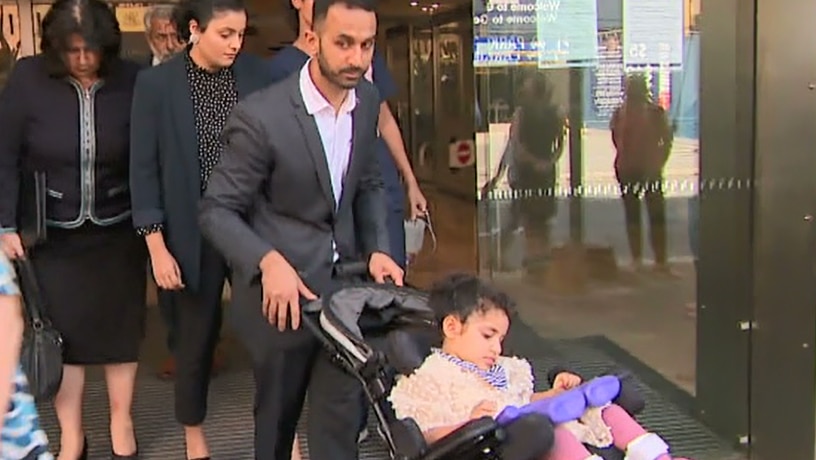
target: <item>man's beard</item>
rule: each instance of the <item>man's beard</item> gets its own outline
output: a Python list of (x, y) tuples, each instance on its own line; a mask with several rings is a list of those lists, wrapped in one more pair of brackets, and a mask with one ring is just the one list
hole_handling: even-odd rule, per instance
[[(346, 90), (352, 89), (356, 87), (364, 73), (362, 69), (355, 67), (345, 67), (336, 71), (332, 70), (322, 54), (322, 45), (321, 43), (316, 57), (318, 62), (320, 72), (328, 81), (339, 88)], [(353, 73), (357, 74), (356, 78), (351, 79), (347, 76), (349, 73)]]

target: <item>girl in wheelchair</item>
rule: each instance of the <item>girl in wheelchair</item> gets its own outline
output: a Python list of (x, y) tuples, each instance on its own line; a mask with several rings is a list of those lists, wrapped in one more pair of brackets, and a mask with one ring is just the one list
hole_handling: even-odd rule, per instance
[(554, 445), (545, 460), (584, 460), (601, 458), (591, 453), (586, 446), (593, 446), (600, 449), (613, 446), (625, 453), (627, 460), (670, 460), (675, 458), (670, 454), (668, 445), (656, 434), (648, 432), (611, 398), (599, 403), (588, 388), (592, 382), (584, 383), (579, 376), (566, 371), (555, 373), (551, 390), (534, 392), (534, 376), (530, 363), (523, 358), (502, 356), (502, 344), (510, 325), (513, 302), (508, 296), (471, 275), (453, 275), (438, 282), (431, 290), (429, 304), (436, 315), (443, 336), (441, 348), (435, 349), (412, 375), (401, 378), (391, 392), (389, 399), (398, 418), (412, 418), (420, 428), (428, 442), (433, 442), (454, 431), (471, 420), (487, 416), (502, 418), (502, 412), (543, 403), (558, 407), (559, 399), (569, 398), (573, 410), (576, 393), (586, 391), (587, 401), (572, 416), (554, 418)]

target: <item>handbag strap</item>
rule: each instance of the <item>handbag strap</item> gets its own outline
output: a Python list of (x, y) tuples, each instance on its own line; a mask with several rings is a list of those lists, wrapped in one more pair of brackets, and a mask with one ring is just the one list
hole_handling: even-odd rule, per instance
[(48, 322), (41, 292), (33, 266), (32, 262), (25, 256), (14, 260), (18, 273), (20, 286), (23, 296), (24, 309), (28, 319), (33, 326), (38, 327)]

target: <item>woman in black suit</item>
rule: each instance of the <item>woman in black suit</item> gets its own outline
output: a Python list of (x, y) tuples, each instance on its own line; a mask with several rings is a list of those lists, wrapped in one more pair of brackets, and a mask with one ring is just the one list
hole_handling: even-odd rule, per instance
[(43, 19), (42, 55), (19, 60), (0, 97), (0, 246), (12, 258), (24, 256), (20, 224), (29, 221), (35, 211), (24, 206), (18, 210), (21, 185), (36, 173), (45, 175), (47, 240), (25, 250), (39, 279), (53, 325), (64, 338), (64, 377), (54, 402), (61, 429), (60, 459), (74, 459), (88, 456), (82, 421), (82, 401), (86, 365), (104, 365), (111, 410), (110, 428), (114, 459), (135, 458), (137, 448), (132, 426), (131, 407), (140, 344), (144, 333), (146, 280), (144, 274), (146, 255), (144, 244), (132, 231), (128, 176), (130, 109), (138, 65), (119, 59), (121, 35), (114, 13), (102, 0), (57, 0)]
[(185, 428), (187, 457), (191, 459), (209, 458), (209, 451), (201, 426), (206, 414), (210, 370), (221, 324), (221, 295), (228, 273), (224, 260), (201, 236), (197, 223), (198, 202), (222, 150), (219, 137), (230, 111), (239, 100), (270, 83), (267, 67), (261, 59), (240, 53), (247, 24), (246, 8), (241, 0), (190, 0), (180, 3), (176, 22), (180, 36), (190, 44), (185, 51), (161, 65), (145, 70), (138, 78), (133, 102), (131, 134), (131, 182), (134, 225), (147, 242), (154, 276), (160, 288), (174, 293), (178, 312), (176, 351), (175, 409), (177, 419)]

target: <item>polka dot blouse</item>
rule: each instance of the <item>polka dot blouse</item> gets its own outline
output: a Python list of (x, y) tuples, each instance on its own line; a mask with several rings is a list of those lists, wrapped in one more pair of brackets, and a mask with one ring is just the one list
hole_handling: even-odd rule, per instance
[[(188, 80), (190, 84), (198, 146), (199, 170), (202, 194), (206, 187), (210, 176), (220, 157), (222, 150), (220, 135), (231, 111), (238, 101), (234, 75), (231, 68), (224, 68), (215, 72), (210, 72), (196, 65), (187, 52), (185, 55)], [(142, 236), (162, 230), (163, 224), (158, 224), (136, 230)]]

